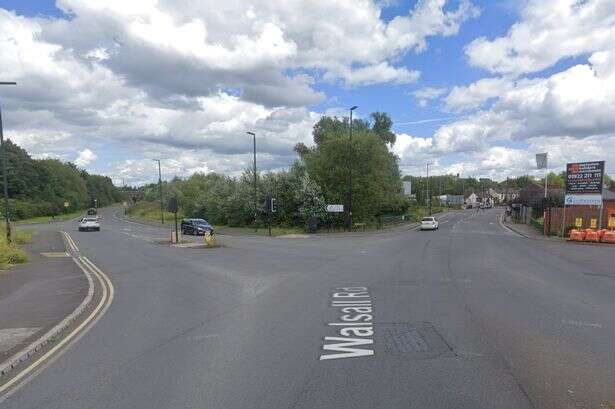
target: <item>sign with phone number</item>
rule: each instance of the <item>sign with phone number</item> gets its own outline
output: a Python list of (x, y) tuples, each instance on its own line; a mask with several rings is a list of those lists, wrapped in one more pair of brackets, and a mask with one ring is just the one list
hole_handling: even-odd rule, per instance
[(594, 162), (572, 163), (567, 163), (566, 182), (566, 194), (602, 194), (602, 188), (604, 169), (604, 161), (596, 161)]

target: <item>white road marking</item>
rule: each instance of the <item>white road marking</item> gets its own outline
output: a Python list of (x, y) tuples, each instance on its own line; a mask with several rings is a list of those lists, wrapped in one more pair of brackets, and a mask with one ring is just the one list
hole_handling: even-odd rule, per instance
[(598, 323), (585, 322), (581, 321), (565, 319), (562, 319), (561, 322), (568, 325), (575, 326), (583, 327), (602, 328), (602, 324)]
[(328, 326), (336, 328), (340, 336), (325, 336), (322, 350), (327, 351), (333, 351), (338, 353), (322, 353), (319, 359), (324, 360), (369, 356), (375, 355), (373, 349), (365, 348), (364, 346), (373, 344), (374, 329), (373, 324), (373, 308), (371, 298), (367, 287), (338, 287), (332, 295), (331, 306), (339, 309), (340, 315), (339, 322), (327, 323)]

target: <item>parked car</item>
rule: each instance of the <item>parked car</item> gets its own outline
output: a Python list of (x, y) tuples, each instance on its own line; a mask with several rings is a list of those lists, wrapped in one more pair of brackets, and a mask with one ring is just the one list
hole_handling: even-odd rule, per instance
[(439, 226), (438, 220), (434, 217), (429, 216), (431, 217), (424, 217), (421, 221), (420, 230), (436, 230), (440, 227)]
[(97, 217), (84, 217), (79, 221), (78, 228), (79, 231), (100, 231), (100, 224)]
[(209, 234), (213, 234), (214, 230), (212, 226), (204, 219), (184, 219), (181, 223), (181, 230), (182, 234), (204, 235), (207, 231)]

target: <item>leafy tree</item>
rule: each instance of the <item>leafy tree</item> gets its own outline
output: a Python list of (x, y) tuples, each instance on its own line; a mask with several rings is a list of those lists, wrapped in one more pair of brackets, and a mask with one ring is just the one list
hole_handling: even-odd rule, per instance
[(391, 130), (393, 123), (388, 114), (381, 112), (375, 112), (370, 115), (373, 122), (372, 129), (382, 140), (384, 142), (391, 145), (391, 146), (395, 144), (396, 139), (396, 135)]
[(400, 211), (404, 203), (401, 193), (400, 175), (396, 157), (389, 151), (385, 141), (378, 134), (368, 127), (353, 130), (353, 161), (349, 164), (349, 141), (344, 128), (345, 121), (337, 118), (323, 117), (314, 128), (315, 146), (303, 151), (301, 158), (309, 174), (320, 187), (323, 195), (328, 203), (348, 203), (348, 191), (349, 167), (352, 166), (353, 178), (353, 216), (355, 220), (367, 220), (386, 211)]

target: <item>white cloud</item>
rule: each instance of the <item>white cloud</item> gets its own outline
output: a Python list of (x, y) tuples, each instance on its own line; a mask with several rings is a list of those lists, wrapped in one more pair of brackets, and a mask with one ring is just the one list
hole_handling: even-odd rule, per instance
[(511, 88), (512, 85), (510, 81), (504, 78), (484, 78), (473, 83), (468, 86), (455, 86), (446, 98), (445, 102), (448, 109), (454, 111), (460, 111), (478, 108), (489, 99), (496, 98), (504, 92)]
[(88, 165), (97, 159), (97, 155), (89, 149), (87, 148), (81, 151), (80, 151), (77, 157), (74, 162), (77, 166), (82, 167), (82, 168)]
[(389, 65), (388, 62), (381, 62), (381, 63), (354, 69), (343, 67), (335, 71), (328, 71), (323, 78), (332, 81), (339, 77), (343, 78), (345, 83), (350, 86), (369, 85), (382, 83), (399, 84), (405, 84), (412, 83), (418, 80), (420, 76), (419, 71), (409, 70), (405, 67), (394, 67)]
[(475, 40), (468, 45), (466, 52), (472, 64), (495, 73), (507, 73), (515, 75), (539, 71), (549, 67), (565, 57), (574, 57), (611, 47), (615, 36), (615, 26), (612, 21), (615, 10), (615, 3), (611, 0), (530, 0), (522, 12), (522, 20), (512, 26), (507, 35), (491, 40), (482, 37)]
[(178, 0), (110, 1), (58, 0), (57, 5), (70, 17), (63, 19), (21, 16), (0, 8), (0, 71), (10, 74), (20, 85), (3, 90), (6, 134), (34, 155), (53, 155), (88, 165), (94, 160), (84, 153), (103, 145), (112, 152), (114, 143), (122, 147), (122, 159), (131, 152), (140, 157), (151, 151), (187, 158), (214, 157), (219, 159), (206, 161), (205, 168), (182, 161), (181, 172), (197, 169), (211, 169), (233, 172), (243, 169), (243, 155), (249, 155), (250, 145), (245, 139), (245, 129), (257, 130), (264, 167), (271, 169), (288, 165), (295, 156), (291, 148), (298, 142), (311, 142), (311, 127), (321, 114), (309, 111), (308, 106), (322, 101), (325, 95), (315, 89), (315, 82), (325, 80), (348, 86), (412, 83), (419, 78), (419, 72), (400, 63), (404, 53), (425, 51), (429, 37), (455, 35), (465, 20), (478, 14), (469, 1), (463, 0), (457, 6), (447, 7), (445, 0), (422, 0), (406, 13), (387, 22), (381, 16), (381, 4), (366, 0), (326, 2), (283, 2), (230, 0), (226, 2)]
[(422, 107), (428, 106), (427, 105), (430, 100), (438, 99), (447, 92), (447, 88), (426, 87), (417, 90), (412, 93), (415, 98), (419, 101), (419, 105)]

